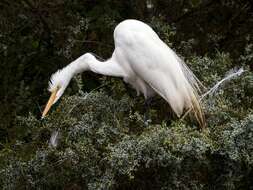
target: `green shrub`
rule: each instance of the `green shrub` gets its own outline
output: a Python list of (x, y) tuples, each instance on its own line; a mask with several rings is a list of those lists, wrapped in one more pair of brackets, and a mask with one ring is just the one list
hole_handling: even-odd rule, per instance
[[(195, 127), (181, 121), (174, 121), (169, 126), (165, 123), (155, 124), (145, 127), (142, 116), (137, 112), (133, 112), (133, 100), (124, 95), (119, 99), (113, 99), (104, 92), (93, 92), (65, 98), (45, 120), (40, 120), (31, 115), (26, 118), (21, 117), (17, 120), (16, 129), (26, 131), (15, 144), (6, 147), (0, 152), (1, 160), (0, 180), (2, 189), (130, 189), (246, 189), (251, 185), (253, 158), (253, 113), (249, 110), (245, 113), (244, 118), (239, 120), (236, 116), (228, 115), (229, 119), (222, 123), (214, 124), (217, 118), (208, 117), (209, 128), (201, 132)], [(54, 131), (59, 131), (59, 141), (56, 147), (50, 146), (49, 138)], [(217, 106), (215, 111), (219, 114), (224, 114), (226, 108)]]
[[(253, 80), (251, 72), (247, 71), (239, 78), (226, 83), (211, 96), (205, 98), (203, 102), (208, 126), (207, 130), (199, 131), (196, 125), (188, 119), (184, 121), (176, 119), (165, 117), (167, 112), (161, 113), (165, 104), (161, 98), (156, 98), (151, 107), (150, 116), (153, 122), (147, 127), (143, 119), (143, 98), (137, 97), (132, 97), (120, 80), (111, 79), (109, 85), (107, 80), (102, 80), (102, 87), (85, 94), (80, 89), (82, 85), (80, 78), (76, 78), (79, 89), (79, 94), (74, 96), (66, 96), (57, 104), (46, 118), (42, 120), (37, 118), (31, 114), (27, 117), (17, 117), (13, 130), (15, 139), (4, 144), (0, 154), (0, 188), (5, 189), (247, 189), (252, 187), (251, 181), (253, 173), (253, 116), (252, 105)], [(204, 57), (196, 57), (188, 58), (188, 64), (206, 86), (211, 86), (223, 78), (226, 72), (232, 68), (232, 62), (228, 54), (218, 53), (214, 58)], [(50, 140), (55, 136), (55, 140)]]

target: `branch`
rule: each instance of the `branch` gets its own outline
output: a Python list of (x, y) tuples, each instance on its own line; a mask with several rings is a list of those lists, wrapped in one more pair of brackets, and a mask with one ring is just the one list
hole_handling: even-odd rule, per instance
[(189, 11), (179, 17), (174, 20), (171, 21), (176, 23), (179, 22), (187, 17), (191, 17), (195, 15), (193, 14), (196, 14), (196, 12), (204, 8), (205, 7), (207, 7), (214, 3), (216, 1), (210, 0), (210, 1), (195, 8), (193, 8)]

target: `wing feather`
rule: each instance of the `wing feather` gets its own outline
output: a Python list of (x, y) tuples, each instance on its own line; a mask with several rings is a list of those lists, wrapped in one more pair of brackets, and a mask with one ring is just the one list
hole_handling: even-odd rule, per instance
[(182, 115), (184, 108), (192, 109), (195, 116), (201, 127), (205, 127), (205, 121), (204, 116), (199, 100), (198, 90), (200, 89), (199, 85), (201, 84), (197, 78), (191, 71), (183, 62), (164, 42), (160, 40), (158, 36), (154, 32), (154, 36), (150, 31), (149, 33), (131, 32), (124, 40), (128, 40), (126, 46), (121, 46), (121, 48), (124, 48), (125, 55), (132, 69), (136, 74), (139, 77), (147, 83), (155, 91), (168, 102), (171, 107), (178, 117)]

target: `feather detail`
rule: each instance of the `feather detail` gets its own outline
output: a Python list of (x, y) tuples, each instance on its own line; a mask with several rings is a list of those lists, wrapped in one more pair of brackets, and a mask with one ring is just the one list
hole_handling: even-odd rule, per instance
[[(201, 100), (199, 94), (202, 91), (201, 88), (205, 88), (205, 87), (198, 79), (193, 73), (182, 60), (179, 60), (180, 64), (185, 77), (188, 83), (186, 86), (188, 86), (188, 93), (190, 98), (190, 102), (188, 104), (189, 110), (191, 110), (192, 111), (194, 116), (202, 129), (206, 127), (206, 123), (204, 114), (203, 109), (201, 105)], [(188, 112), (187, 110), (186, 114)]]
[(53, 74), (52, 75), (49, 82), (48, 86), (48, 90), (51, 92), (55, 90), (57, 88), (59, 88), (67, 86), (69, 82), (73, 76), (74, 71), (71, 66), (70, 64), (69, 66), (65, 67), (64, 68), (57, 71)]
[(241, 68), (237, 70), (235, 69), (230, 70), (227, 75), (228, 76), (226, 76), (221, 80), (216, 83), (213, 87), (201, 96), (201, 98), (202, 100), (205, 96), (214, 94), (221, 85), (226, 82), (236, 77), (239, 77), (244, 71), (245, 73), (245, 71), (242, 66)]
[(51, 135), (49, 142), (49, 146), (55, 148), (58, 146), (59, 136), (59, 131), (55, 131), (57, 130), (53, 131), (53, 133)]
[(55, 73), (51, 75), (48, 85), (48, 91), (52, 92), (55, 88), (56, 90), (56, 88), (59, 83), (61, 77), (62, 79), (61, 74), (62, 69), (59, 69), (59, 70), (55, 72)]

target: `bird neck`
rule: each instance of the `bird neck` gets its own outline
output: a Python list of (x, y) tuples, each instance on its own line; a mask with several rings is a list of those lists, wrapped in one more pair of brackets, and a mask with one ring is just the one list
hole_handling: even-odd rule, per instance
[(66, 68), (69, 72), (70, 73), (73, 75), (75, 75), (85, 71), (89, 70), (89, 67), (88, 62), (80, 57), (80, 58), (77, 59), (69, 64)]
[(72, 78), (74, 75), (88, 70), (98, 74), (106, 75), (107, 76), (123, 77), (126, 75), (125, 74), (120, 65), (112, 58), (102, 62), (98, 60), (93, 56), (85, 54), (74, 61), (64, 68), (64, 72), (66, 73), (70, 73), (68, 75)]

